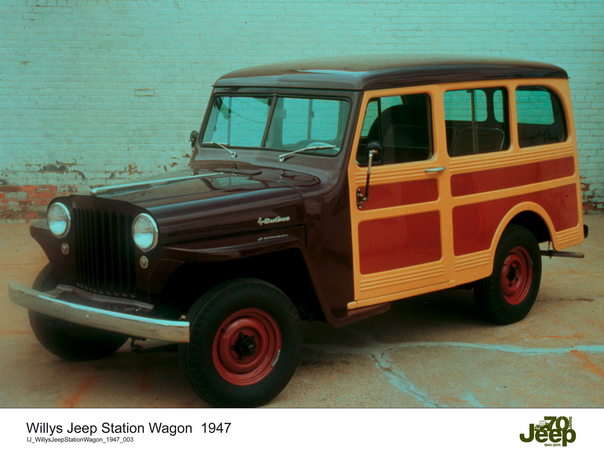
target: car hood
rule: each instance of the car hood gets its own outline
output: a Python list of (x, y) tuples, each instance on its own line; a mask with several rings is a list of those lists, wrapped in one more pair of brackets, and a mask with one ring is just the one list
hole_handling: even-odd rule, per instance
[(96, 189), (92, 195), (136, 205), (148, 211), (158, 223), (163, 244), (250, 232), (300, 225), (304, 223), (304, 210), (300, 187), (319, 184), (318, 178), (302, 173), (254, 166), (240, 169), (225, 169), (218, 167), (210, 167), (198, 170), (184, 170), (166, 173), (160, 177), (130, 184)]

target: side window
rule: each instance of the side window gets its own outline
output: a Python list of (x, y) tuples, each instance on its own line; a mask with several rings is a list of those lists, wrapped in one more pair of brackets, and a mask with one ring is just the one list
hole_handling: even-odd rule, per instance
[(444, 103), (448, 154), (453, 157), (502, 151), (509, 148), (509, 131), (507, 91), (503, 88), (487, 88), (483, 89), (458, 90), (445, 92), (443, 99)]
[(431, 105), (429, 94), (413, 94), (411, 95), (384, 97), (372, 99), (368, 104), (361, 132), (361, 137), (357, 154), (357, 162), (359, 166), (366, 167), (368, 162), (367, 149), (367, 144), (372, 141), (379, 141), (384, 149), (384, 154), (375, 156), (373, 160), (374, 165), (392, 164), (428, 160), (433, 156), (432, 136)]
[(565, 141), (567, 137), (565, 120), (563, 110), (559, 99), (554, 93), (546, 88), (537, 86), (525, 86), (517, 88), (515, 95), (516, 103), (519, 144), (523, 148), (560, 142)]
[[(487, 118), (487, 106), (486, 95), (483, 90), (460, 90), (456, 91), (449, 91), (444, 94), (444, 102), (445, 116), (447, 120), (471, 122), (474, 119), (479, 122), (484, 122)], [(474, 111), (471, 110), (474, 104)]]

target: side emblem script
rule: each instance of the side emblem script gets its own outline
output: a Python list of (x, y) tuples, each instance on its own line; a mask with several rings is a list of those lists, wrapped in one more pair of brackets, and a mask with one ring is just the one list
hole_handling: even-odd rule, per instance
[(282, 217), (278, 216), (274, 218), (263, 218), (259, 217), (258, 222), (259, 225), (265, 225), (277, 223), (290, 221), (290, 217)]

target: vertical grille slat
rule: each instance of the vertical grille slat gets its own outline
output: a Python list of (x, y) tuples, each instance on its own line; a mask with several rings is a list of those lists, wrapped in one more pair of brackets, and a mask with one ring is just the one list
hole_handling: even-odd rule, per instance
[(93, 214), (94, 239), (95, 257), (94, 262), (94, 273), (96, 281), (95, 285), (98, 292), (104, 295), (105, 291), (105, 287), (101, 281), (101, 264), (103, 256), (102, 248), (103, 244), (99, 227), (99, 226), (103, 224), (99, 224), (100, 220), (100, 212), (96, 210)]
[[(117, 245), (117, 221), (116, 214), (112, 213), (111, 216), (110, 237), (111, 239), (111, 261), (113, 262), (118, 259), (118, 252), (116, 251)], [(111, 266), (112, 291), (114, 295), (118, 295), (118, 279), (116, 269), (116, 265), (114, 262)]]
[(77, 278), (76, 283), (78, 287), (100, 294), (128, 298), (135, 298), (136, 271), (134, 247), (129, 229), (133, 218), (101, 208), (91, 208), (86, 205), (76, 205), (75, 210), (76, 274)]
[(94, 274), (93, 276), (94, 268), (94, 260), (96, 256), (94, 246), (94, 239), (92, 235), (93, 223), (93, 211), (86, 211), (86, 225), (87, 237), (89, 253), (89, 258), (87, 258), (88, 279), (90, 287), (93, 292), (96, 292)]
[(107, 270), (108, 272), (108, 264), (109, 260), (108, 256), (109, 252), (107, 236), (107, 229), (108, 225), (107, 216), (107, 212), (101, 212), (101, 229), (103, 250), (102, 253), (102, 273), (104, 289), (104, 294), (110, 295)]
[[(75, 213), (76, 242), (76, 249), (82, 248), (83, 244), (82, 239), (83, 234), (79, 230), (82, 225), (82, 214), (80, 210), (76, 208)], [(77, 286), (82, 288), (82, 281), (84, 277), (83, 272), (83, 257), (82, 252), (76, 252), (76, 264)]]
[[(136, 294), (136, 281), (135, 268), (136, 266), (134, 248), (134, 241), (128, 238), (126, 242), (128, 251), (128, 263), (127, 268), (129, 275), (128, 280), (128, 284), (130, 288), (130, 295), (135, 298)], [(128, 217), (126, 221), (128, 235), (130, 237), (133, 223), (133, 217)]]
[(117, 227), (117, 231), (118, 235), (117, 239), (118, 247), (118, 253), (120, 257), (118, 261), (117, 274), (117, 279), (119, 280), (119, 284), (120, 292), (124, 292), (124, 283), (123, 270), (124, 260), (127, 256), (124, 251), (123, 240), (123, 216), (119, 215), (117, 219), (118, 226)]

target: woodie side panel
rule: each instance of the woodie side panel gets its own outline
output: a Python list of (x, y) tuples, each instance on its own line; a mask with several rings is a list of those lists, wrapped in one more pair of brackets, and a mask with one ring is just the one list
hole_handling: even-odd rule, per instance
[(577, 198), (577, 188), (575, 184), (565, 186), (513, 197), (454, 207), (453, 212), (454, 254), (458, 256), (477, 252), (489, 249), (498, 228), (506, 214), (515, 206), (521, 203), (532, 202), (542, 207), (548, 214), (557, 232), (577, 226), (579, 220)]
[(437, 210), (425, 213), (365, 221), (359, 223), (359, 241), (360, 271), (363, 275), (391, 270), (423, 264), (440, 260), (442, 256), (440, 215)]
[(567, 157), (559, 159), (509, 167), (461, 174), (456, 174), (451, 177), (451, 188), (453, 197), (457, 197), (518, 187), (572, 176), (575, 172), (574, 157)]
[(392, 183), (370, 186), (370, 194), (367, 201), (363, 205), (363, 210), (372, 210), (400, 206), (424, 203), (435, 201), (439, 199), (438, 187), (438, 183), (436, 179), (430, 179), (428, 180), (417, 180), (404, 182)]

